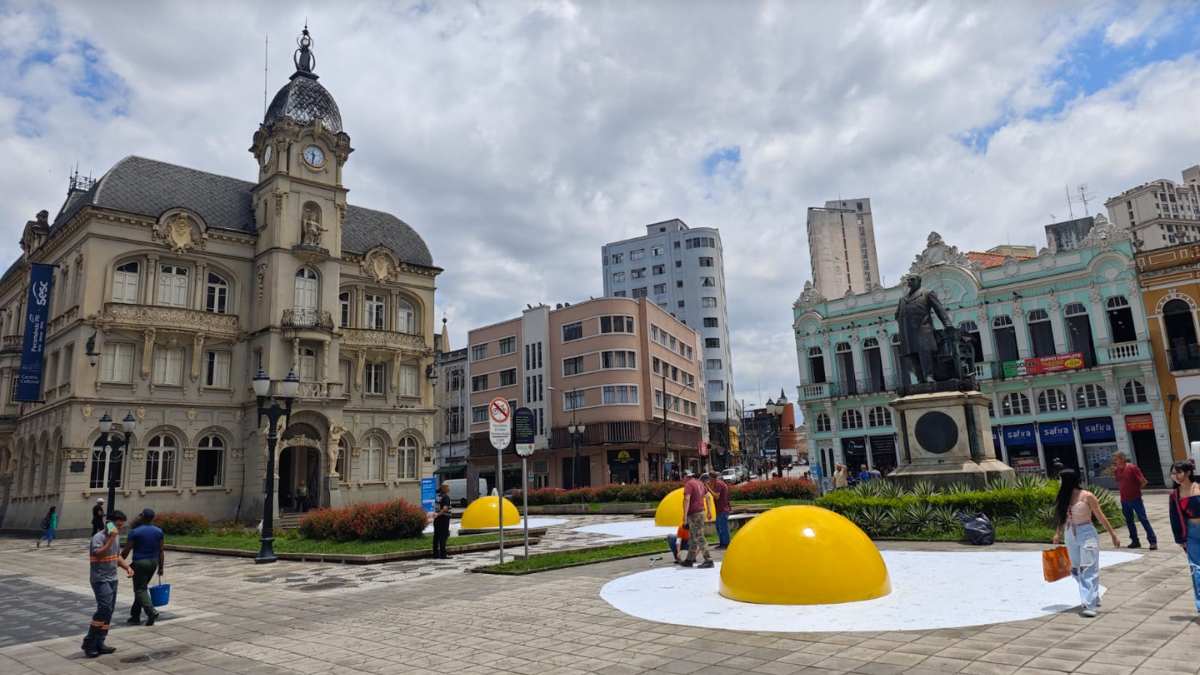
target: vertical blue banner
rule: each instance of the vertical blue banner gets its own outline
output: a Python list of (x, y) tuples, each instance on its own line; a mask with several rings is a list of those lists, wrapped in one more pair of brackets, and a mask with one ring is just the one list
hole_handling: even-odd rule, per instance
[(30, 282), (27, 301), (26, 324), (15, 401), (42, 401), (42, 386), (46, 330), (51, 290), (53, 282), (53, 265), (32, 263), (30, 274)]
[(436, 498), (437, 481), (433, 476), (426, 478), (422, 478), (420, 482), (420, 493), (422, 506), (427, 513), (432, 513), (434, 509), (434, 505)]

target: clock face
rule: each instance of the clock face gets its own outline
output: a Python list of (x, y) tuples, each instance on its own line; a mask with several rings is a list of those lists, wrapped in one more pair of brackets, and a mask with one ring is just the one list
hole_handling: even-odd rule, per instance
[(268, 145), (264, 150), (262, 156), (262, 162), (264, 167), (269, 166), (273, 158), (273, 146)]
[(313, 167), (320, 167), (324, 164), (325, 158), (323, 151), (317, 145), (308, 145), (303, 151), (302, 155), (305, 162)]

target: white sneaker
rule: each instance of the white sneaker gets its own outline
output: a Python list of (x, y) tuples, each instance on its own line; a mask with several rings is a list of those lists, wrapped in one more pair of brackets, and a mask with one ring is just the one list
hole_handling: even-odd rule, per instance
[(1095, 617), (1099, 614), (1096, 609), (1086, 608), (1081, 611), (1082, 616), (1090, 618)]

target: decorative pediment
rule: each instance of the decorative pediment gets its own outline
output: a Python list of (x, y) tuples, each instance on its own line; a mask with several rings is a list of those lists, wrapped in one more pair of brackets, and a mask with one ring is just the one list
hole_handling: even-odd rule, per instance
[(809, 307), (820, 303), (825, 302), (826, 298), (818, 291), (811, 281), (806, 281), (802, 292), (798, 299), (794, 302), (794, 307)]
[(926, 248), (919, 255), (915, 256), (908, 273), (918, 275), (937, 266), (948, 265), (958, 266), (970, 270), (975, 270), (978, 266), (954, 246), (947, 245), (938, 232), (932, 232), (928, 235)]
[(153, 228), (154, 238), (174, 252), (179, 253), (193, 249), (202, 249), (206, 247), (207, 235), (206, 229), (198, 217), (181, 210), (172, 210), (163, 213)]
[(1129, 230), (1121, 228), (1113, 224), (1102, 214), (1097, 214), (1092, 228), (1081, 242), (1080, 248), (1098, 248), (1107, 249), (1117, 242), (1128, 241), (1133, 237)]
[(376, 247), (367, 253), (360, 262), (360, 268), (363, 274), (378, 282), (382, 282), (394, 279), (397, 274), (399, 264), (391, 250), (385, 247)]

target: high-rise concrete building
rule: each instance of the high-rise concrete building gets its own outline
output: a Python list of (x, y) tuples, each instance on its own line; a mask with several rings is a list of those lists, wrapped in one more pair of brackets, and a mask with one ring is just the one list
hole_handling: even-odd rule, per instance
[(1158, 179), (1127, 190), (1105, 202), (1110, 221), (1119, 228), (1132, 230), (1141, 250), (1150, 250), (1185, 243), (1194, 243), (1200, 241), (1200, 165), (1196, 165), (1182, 171), (1183, 182), (1179, 184), (1167, 179)]
[(824, 207), (809, 207), (807, 214), (807, 227), (813, 283), (817, 291), (826, 298), (839, 298), (851, 293), (862, 293), (880, 285), (879, 268), (873, 228), (873, 220), (869, 198), (827, 201)]
[(618, 297), (647, 298), (700, 334), (703, 350), (703, 373), (709, 422), (709, 440), (719, 455), (729, 447), (727, 421), (738, 419), (726, 413), (735, 403), (721, 236), (716, 228), (691, 228), (678, 218), (646, 225), (646, 236), (609, 243), (602, 248), (604, 295)]

